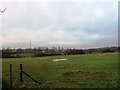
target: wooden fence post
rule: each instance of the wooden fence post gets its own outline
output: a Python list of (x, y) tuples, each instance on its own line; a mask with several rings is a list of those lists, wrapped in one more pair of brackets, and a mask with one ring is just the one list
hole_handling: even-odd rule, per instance
[(20, 82), (23, 82), (22, 75), (23, 69), (22, 68), (22, 64), (20, 64)]
[(10, 64), (10, 88), (12, 88), (12, 64)]
[(25, 72), (23, 70), (22, 64), (20, 64), (20, 82), (23, 82), (23, 77), (22, 79), (23, 76), (22, 75), (24, 74), (30, 78), (32, 80), (37, 83), (40, 83), (37, 81), (28, 74)]

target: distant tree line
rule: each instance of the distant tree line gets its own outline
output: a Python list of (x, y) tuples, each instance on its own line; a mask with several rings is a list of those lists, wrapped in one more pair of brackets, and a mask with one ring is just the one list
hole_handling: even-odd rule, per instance
[(119, 50), (120, 47), (103, 47), (101, 48), (97, 48), (85, 49), (84, 51), (87, 53), (102, 53), (115, 52), (119, 52), (120, 48)]
[(11, 48), (3, 49), (1, 50), (2, 54), (2, 58), (17, 58), (32, 57), (36, 57), (49, 56), (64, 55), (74, 55), (85, 54), (100, 53), (116, 52), (118, 52), (120, 49), (120, 47), (108, 47), (98, 48), (84, 49), (65, 49), (61, 47), (56, 48), (56, 47), (51, 48), (45, 47), (37, 47), (39, 48), (34, 48), (32, 49), (28, 48), (24, 49), (18, 48), (20, 49), (9, 49)]

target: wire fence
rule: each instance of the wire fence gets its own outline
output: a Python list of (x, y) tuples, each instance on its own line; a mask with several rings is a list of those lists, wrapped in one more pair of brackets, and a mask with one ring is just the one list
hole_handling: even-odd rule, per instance
[[(16, 69), (12, 67), (12, 65), (11, 63), (9, 69), (5, 69), (3, 70), (5, 75), (6, 76), (3, 76), (3, 83), (1, 84), (5, 84), (2, 86), (6, 86), (7, 83), (7, 88), (12, 88), (16, 87), (16, 86), (18, 83), (23, 84), (24, 83), (23, 78), (26, 77), (27, 77), (32, 80), (30, 81), (33, 82), (40, 84), (40, 82), (36, 80), (33, 76), (34, 75), (28, 74), (25, 70), (24, 72), (22, 64), (20, 64), (19, 68), (16, 72)], [(6, 80), (4, 82), (4, 77)], [(15, 71), (15, 72), (14, 73), (14, 71)], [(9, 73), (8, 74), (8, 72), (9, 72)], [(6, 83), (6, 81), (7, 81), (7, 82)], [(9, 82), (8, 83), (8, 81), (9, 81)]]

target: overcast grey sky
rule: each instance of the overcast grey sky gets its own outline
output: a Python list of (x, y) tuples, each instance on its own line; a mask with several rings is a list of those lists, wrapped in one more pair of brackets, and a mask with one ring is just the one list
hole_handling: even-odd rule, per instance
[(118, 7), (116, 2), (38, 2), (34, 2), (30, 3), (26, 2), (19, 3), (13, 2), (8, 2), (3, 4), (3, 6), (7, 8), (6, 12), (2, 15), (2, 37), (3, 47), (18, 48), (24, 48), (29, 47), (30, 39), (32, 43), (32, 47), (44, 46), (53, 47), (53, 46), (57, 47), (59, 46), (67, 48), (88, 48), (97, 47), (112, 46), (117, 45), (118, 41)]

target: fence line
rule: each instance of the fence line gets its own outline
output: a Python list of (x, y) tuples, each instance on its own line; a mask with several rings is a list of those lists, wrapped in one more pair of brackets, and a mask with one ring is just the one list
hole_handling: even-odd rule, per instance
[(22, 84), (23, 80), (23, 73), (27, 76), (32, 80), (37, 83), (40, 83), (38, 81), (33, 78), (27, 73), (24, 71), (23, 72), (23, 67), (21, 63), (20, 65), (20, 81)]
[(20, 66), (19, 76), (16, 76), (16, 78), (14, 82), (13, 81), (13, 77), (12, 72), (13, 74), (12, 69), (12, 64), (10, 64), (10, 82), (9, 80), (10, 84), (10, 88), (14, 88), (13, 87), (18, 79), (18, 77), (21, 83), (23, 82), (23, 74), (24, 74), (28, 77), (33, 81), (36, 83), (40, 83), (39, 84), (41, 83), (39, 82), (32, 77), (27, 73), (24, 71), (23, 72), (23, 67), (21, 63)]

